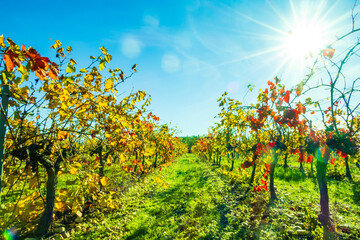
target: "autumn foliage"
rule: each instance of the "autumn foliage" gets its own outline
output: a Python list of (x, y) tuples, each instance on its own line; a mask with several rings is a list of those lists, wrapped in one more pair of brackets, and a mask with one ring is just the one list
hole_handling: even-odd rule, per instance
[[(10, 95), (5, 148), (6, 155), (4, 161), (4, 177), (1, 191), (2, 197), (0, 212), (0, 229), (16, 226), (20, 229), (22, 234), (31, 233), (37, 236), (46, 235), (51, 229), (52, 220), (66, 212), (73, 214), (86, 213), (90, 208), (115, 209), (119, 207), (116, 196), (121, 188), (116, 179), (110, 179), (106, 174), (105, 169), (117, 166), (130, 179), (138, 179), (157, 168), (169, 164), (187, 149), (175, 135), (175, 130), (164, 124), (160, 124), (157, 116), (147, 110), (152, 100), (145, 92), (140, 91), (124, 96), (119, 94), (120, 84), (132, 76), (136, 71), (136, 64), (132, 67), (128, 75), (118, 68), (112, 69), (106, 66), (112, 59), (106, 48), (101, 47), (99, 57), (90, 56), (90, 64), (85, 68), (77, 68), (77, 62), (69, 56), (72, 51), (71, 47), (64, 48), (60, 41), (56, 40), (52, 48), (55, 52), (55, 62), (41, 55), (32, 47), (18, 46), (9, 38), (0, 37), (0, 65), (2, 85), (7, 84), (10, 88)], [(60, 188), (56, 185), (60, 181), (66, 184)]]

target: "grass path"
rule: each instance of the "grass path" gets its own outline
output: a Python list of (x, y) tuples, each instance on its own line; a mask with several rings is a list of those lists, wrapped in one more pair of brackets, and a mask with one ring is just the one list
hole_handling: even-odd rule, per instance
[(105, 216), (98, 215), (97, 219), (92, 216), (87, 223), (82, 223), (76, 233), (72, 234), (74, 239), (189, 239), (225, 239), (231, 235), (231, 228), (228, 223), (227, 214), (231, 205), (228, 189), (229, 185), (208, 165), (199, 161), (192, 155), (185, 155), (178, 159), (170, 166), (148, 176), (141, 182), (130, 188), (122, 197), (122, 207), (117, 211)]
[[(244, 184), (231, 184), (228, 176), (224, 175), (223, 170), (200, 161), (194, 155), (188, 154), (176, 159), (173, 164), (151, 173), (127, 190), (119, 195), (120, 206), (118, 210), (110, 212), (94, 212), (84, 217), (82, 222), (76, 225), (71, 232), (71, 239), (225, 239), (322, 239), (321, 225), (318, 221), (319, 207), (319, 195), (316, 183), (311, 177), (303, 179), (299, 169), (293, 168), (285, 170), (279, 167), (276, 172), (275, 183), (278, 199), (270, 208), (267, 203), (269, 192), (256, 193), (249, 191), (245, 199), (240, 199), (248, 185), (246, 176)], [(342, 239), (359, 239), (360, 233), (359, 223), (360, 217), (360, 187), (356, 184), (351, 184), (343, 180), (337, 181), (329, 179), (330, 210), (337, 230), (337, 238)], [(358, 178), (357, 173), (353, 175)]]

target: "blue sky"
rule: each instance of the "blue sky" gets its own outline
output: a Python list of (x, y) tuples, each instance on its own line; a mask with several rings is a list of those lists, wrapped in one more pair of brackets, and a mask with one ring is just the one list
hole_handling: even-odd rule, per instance
[(134, 64), (138, 63), (138, 71), (133, 78), (123, 85), (124, 91), (143, 90), (152, 96), (151, 110), (163, 121), (177, 127), (180, 136), (205, 134), (208, 128), (216, 121), (215, 117), (219, 109), (216, 101), (224, 91), (229, 91), (231, 96), (247, 104), (255, 101), (256, 93), (246, 94), (248, 84), (254, 84), (256, 89), (265, 87), (267, 81), (279, 74), (288, 87), (296, 84), (303, 74), (297, 67), (307, 63), (302, 60), (290, 58), (281, 39), (290, 31), (295, 19), (310, 19), (315, 16), (327, 26), (326, 36), (329, 41), (350, 29), (352, 0), (302, 1), (277, 0), (229, 1), (192, 0), (176, 1), (165, 0), (151, 1), (38, 1), (2, 0), (0, 34), (13, 39), (16, 43), (34, 47), (43, 55), (53, 58), (54, 54), (49, 48), (55, 39), (60, 40), (63, 44), (72, 46), (74, 59), (80, 64), (89, 63), (89, 56), (100, 53), (98, 47), (105, 46), (113, 57), (112, 67), (118, 67), (126, 71)]

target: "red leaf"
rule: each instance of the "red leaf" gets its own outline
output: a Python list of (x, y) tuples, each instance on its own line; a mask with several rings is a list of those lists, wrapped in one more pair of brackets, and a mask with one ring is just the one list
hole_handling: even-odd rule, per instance
[(286, 103), (289, 103), (289, 96), (290, 92), (288, 91), (286, 91), (284, 98), (283, 98)]
[(338, 156), (339, 155), (343, 158), (349, 157), (347, 156), (349, 155), (339, 150), (337, 152)]
[(309, 155), (306, 161), (306, 163), (308, 163), (312, 162), (313, 158), (313, 156), (311, 155)]

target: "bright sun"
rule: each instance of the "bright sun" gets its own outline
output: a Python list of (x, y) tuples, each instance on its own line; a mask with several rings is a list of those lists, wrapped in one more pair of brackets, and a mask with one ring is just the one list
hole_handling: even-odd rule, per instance
[(310, 56), (314, 54), (315, 56), (321, 50), (326, 47), (325, 32), (325, 28), (318, 23), (313, 23), (299, 22), (292, 28), (284, 38), (284, 46), (285, 50), (289, 57), (293, 59), (293, 60)]

